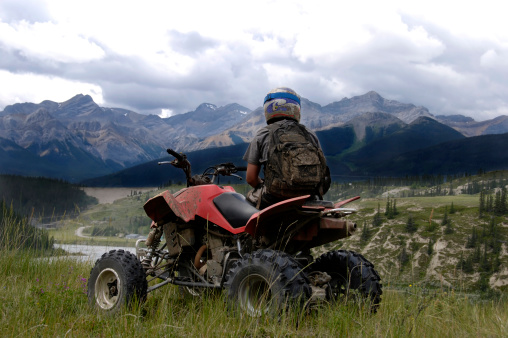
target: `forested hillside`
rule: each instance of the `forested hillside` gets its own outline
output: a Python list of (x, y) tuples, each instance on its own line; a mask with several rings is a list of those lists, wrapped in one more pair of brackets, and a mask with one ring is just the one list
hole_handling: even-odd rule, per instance
[(11, 206), (15, 212), (21, 215), (34, 218), (58, 216), (66, 214), (78, 214), (80, 209), (84, 209), (90, 205), (97, 203), (96, 199), (87, 195), (80, 187), (61, 180), (36, 177), (26, 177), (10, 175), (0, 175), (0, 201), (3, 201), (7, 206)]

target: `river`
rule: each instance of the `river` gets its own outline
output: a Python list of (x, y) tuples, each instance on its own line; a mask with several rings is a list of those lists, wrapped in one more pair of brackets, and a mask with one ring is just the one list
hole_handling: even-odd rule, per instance
[[(54, 244), (54, 248), (60, 248), (70, 253), (68, 257), (75, 258), (82, 261), (93, 263), (102, 256), (102, 254), (111, 250), (118, 249), (122, 249), (130, 252), (134, 254), (137, 252), (134, 247), (103, 246), (82, 245), (72, 244)], [(80, 254), (82, 255), (75, 255)]]

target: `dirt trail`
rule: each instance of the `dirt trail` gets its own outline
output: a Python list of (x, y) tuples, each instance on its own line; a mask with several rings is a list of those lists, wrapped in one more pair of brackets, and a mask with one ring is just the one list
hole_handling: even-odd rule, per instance
[(86, 238), (91, 238), (91, 236), (83, 235), (83, 232), (85, 228), (88, 228), (92, 226), (81, 226), (83, 227), (79, 227), (75, 232), (75, 235), (79, 237)]

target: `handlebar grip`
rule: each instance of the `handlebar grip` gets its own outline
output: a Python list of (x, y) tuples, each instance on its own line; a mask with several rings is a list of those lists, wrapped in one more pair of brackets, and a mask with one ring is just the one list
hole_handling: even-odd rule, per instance
[(236, 167), (236, 170), (239, 171), (246, 171), (247, 169), (247, 167), (243, 166), (239, 167)]
[(168, 154), (169, 154), (175, 157), (177, 160), (181, 161), (183, 160), (183, 156), (175, 151), (169, 148), (167, 150)]

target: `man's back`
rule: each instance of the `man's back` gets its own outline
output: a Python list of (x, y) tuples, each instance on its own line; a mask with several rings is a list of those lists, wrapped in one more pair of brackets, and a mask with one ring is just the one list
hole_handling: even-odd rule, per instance
[(279, 198), (289, 198), (308, 194), (313, 195), (323, 195), (322, 186), (326, 173), (326, 161), (322, 151), (314, 139), (312, 134), (302, 125), (296, 122), (281, 124), (271, 124), (267, 126), (269, 131), (269, 136), (267, 140), (268, 155), (265, 167), (265, 185), (268, 193)]
[[(255, 189), (248, 193), (248, 200), (259, 208), (265, 207), (290, 197), (310, 194), (322, 197), (330, 185), (330, 177), (328, 168), (317, 138), (315, 134), (299, 123), (300, 119), (300, 96), (293, 90), (286, 87), (280, 87), (274, 89), (267, 94), (264, 100), (264, 109), (267, 126), (258, 131), (257, 135), (251, 142), (243, 158), (248, 163), (246, 177), (247, 182)], [(265, 181), (259, 177), (262, 167), (265, 174)]]

